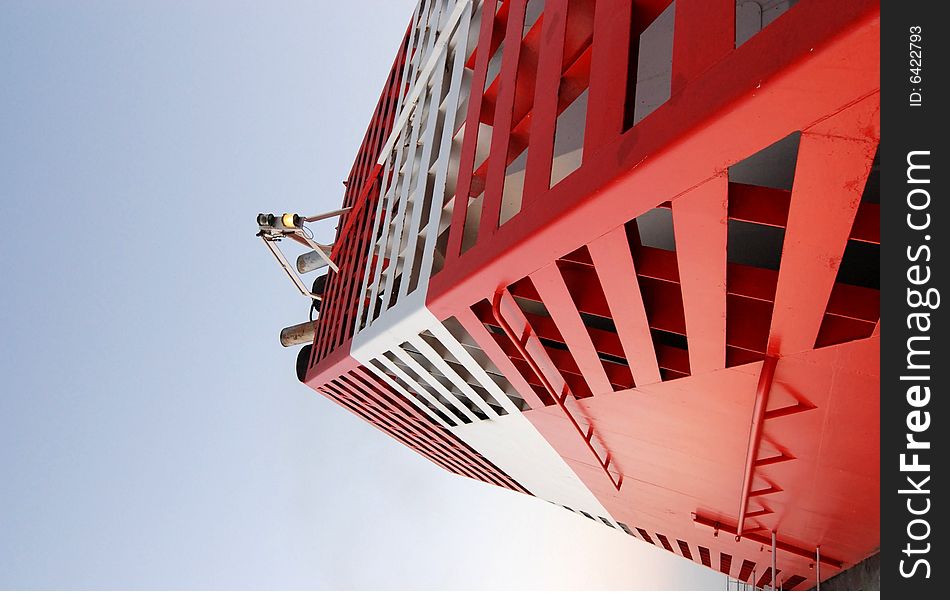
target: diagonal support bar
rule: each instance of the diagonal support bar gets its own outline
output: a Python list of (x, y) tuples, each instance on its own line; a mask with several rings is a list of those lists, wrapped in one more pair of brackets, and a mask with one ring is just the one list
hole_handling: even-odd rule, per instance
[(322, 300), (322, 296), (314, 294), (305, 285), (279, 249), (274, 241), (261, 237), (267, 247), (293, 282), (299, 291), (304, 295), (316, 300)]
[(742, 537), (749, 499), (752, 493), (751, 489), (755, 464), (762, 433), (769, 394), (774, 376), (777, 358), (773, 356), (766, 356), (761, 369), (756, 394), (746, 459), (738, 517), (736, 536), (737, 541)]

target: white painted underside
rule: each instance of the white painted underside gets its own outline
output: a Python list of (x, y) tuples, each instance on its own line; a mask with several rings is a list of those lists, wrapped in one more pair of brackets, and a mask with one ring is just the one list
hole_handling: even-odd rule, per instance
[(585, 511), (596, 517), (604, 517), (613, 522), (608, 512), (547, 441), (519, 411), (490, 421), (480, 421), (452, 428), (452, 432), (537, 497), (577, 510)]
[[(542, 499), (579, 511), (584, 511), (595, 517), (603, 517), (616, 524), (605, 508), (555, 450), (501, 390), (490, 384), (491, 378), (472, 361), (467, 367), (480, 379), (486, 382), (485, 386), (508, 412), (504, 417), (487, 410), (490, 419), (451, 426), (450, 431), (495, 465), (532, 494)], [(355, 359), (381, 377), (408, 400), (429, 415), (433, 413), (412, 394), (406, 393), (406, 389), (417, 389), (412, 382), (419, 375), (399, 371), (400, 380), (394, 381), (369, 362), (397, 348), (404, 342), (418, 343), (420, 333), (426, 331), (438, 337), (446, 347), (452, 347), (457, 357), (465, 349), (454, 344), (451, 335), (425, 306), (407, 306), (403, 305), (354, 338), (351, 354)], [(471, 400), (484, 406), (484, 401), (473, 395)], [(403, 351), (402, 356), (408, 361), (408, 356)]]

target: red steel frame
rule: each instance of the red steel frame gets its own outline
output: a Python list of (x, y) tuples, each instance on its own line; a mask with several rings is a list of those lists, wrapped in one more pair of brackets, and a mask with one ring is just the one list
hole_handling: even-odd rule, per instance
[[(623, 17), (631, 9), (629, 0), (604, 0), (596, 3), (599, 19), (595, 17), (584, 165), (559, 185), (535, 196), (525, 193), (526, 207), (502, 227), (497, 226), (502, 168), (489, 169), (478, 243), (462, 255), (461, 240), (465, 211), (456, 202), (444, 269), (431, 280), (428, 306), (439, 316), (456, 313), (473, 298), (485, 298), (485, 280), (512, 282), (640, 214), (678, 196), (791, 131), (819, 122), (843, 107), (876, 95), (879, 89), (878, 58), (879, 6), (874, 0), (833, 3), (806, 0), (739, 48), (731, 50), (734, 33), (732, 19), (705, 20), (710, 11), (732, 16), (735, 3), (722, 0), (684, 0), (677, 3), (677, 33), (674, 37), (673, 82), (679, 82), (679, 93), (633, 128), (623, 132), (623, 99), (616, 83), (626, 81), (628, 33)], [(487, 54), (478, 54), (469, 104), (468, 129), (473, 129), (480, 117), (481, 88), (487, 68)], [(496, 102), (492, 158), (496, 148), (507, 148), (512, 93)], [(544, 153), (554, 134), (554, 111), (531, 116), (532, 136), (541, 139), (539, 152)], [(463, 145), (457, 196), (469, 188), (476, 139), (467, 135)], [(547, 62), (557, 60), (563, 40), (541, 34), (548, 43), (539, 57), (538, 80), (547, 75)], [(551, 27), (567, 11), (567, 0), (550, 0), (545, 7), (545, 23)], [(508, 53), (499, 77), (512, 81), (518, 61)], [(484, 20), (479, 47), (489, 45), (491, 30)], [(693, 38), (677, 35), (695, 19)], [(538, 178), (529, 161), (526, 181)], [(624, 192), (632, 187), (642, 192), (634, 199)], [(841, 65), (847, 65), (848, 81), (841, 82)], [(701, 55), (709, 65), (704, 69), (695, 68), (700, 59)], [(513, 37), (520, 37), (518, 28), (513, 26)]]
[[(627, 83), (637, 59), (637, 37), (670, 2), (662, 0), (547, 0), (537, 32), (522, 36), (526, 0), (485, 0), (477, 50), (473, 55), (466, 132), (492, 125), (491, 148), (484, 165), (475, 165), (476, 135), (464, 136), (444, 266), (430, 281), (426, 307), (440, 320), (456, 317), (532, 408), (526, 415), (616, 518), (631, 524), (643, 540), (674, 550), (667, 536), (676, 537), (681, 555), (714, 568), (710, 557), (720, 552), (720, 570), (762, 586), (775, 577), (768, 568), (769, 531), (777, 532), (785, 588), (813, 583), (815, 559), (827, 565), (823, 579), (868, 556), (878, 544), (878, 300), (875, 292), (835, 282), (848, 239), (879, 244), (877, 208), (857, 203), (879, 139), (879, 5), (873, 0), (834, 2), (806, 0), (735, 49), (735, 0), (676, 0), (670, 100), (631, 127), (632, 83)], [(306, 382), (451, 471), (514, 487), (484, 459), (455, 452), (451, 466), (429, 442), (441, 433), (401, 425), (385, 410), (412, 408), (348, 357), (359, 283), (366, 262), (381, 173), (374, 162), (393, 122), (408, 42), (404, 42), (349, 180), (346, 205), (353, 206), (338, 239), (341, 277), (330, 277)], [(727, 168), (794, 131), (802, 131), (794, 186), (790, 193), (728, 182)], [(771, 274), (726, 262), (728, 219), (785, 227), (780, 271)], [(555, 186), (549, 187), (557, 116), (585, 88), (588, 94), (582, 165)], [(532, 325), (525, 319), (524, 338), (503, 318), (499, 301), (515, 289), (519, 296), (543, 301), (570, 356), (528, 349)], [(623, 225), (657, 206), (671, 208), (677, 243), (674, 261), (646, 248), (632, 261)], [(586, 305), (601, 304), (617, 328), (615, 353), (627, 357), (628, 374), (599, 360), (604, 347), (577, 317)], [(526, 148), (528, 154), (521, 211), (499, 226), (506, 167)], [(748, 331), (731, 329), (732, 306), (768, 305), (764, 346), (745, 342)], [(682, 316), (647, 306), (638, 281), (660, 281), (681, 295)], [(659, 319), (669, 324), (658, 327), (689, 337), (688, 353), (661, 355), (650, 339)], [(477, 240), (462, 251), (469, 199), (484, 191)], [(599, 283), (604, 299), (590, 299), (565, 283), (572, 268)], [(574, 384), (586, 390), (569, 411), (554, 381), (569, 370), (568, 394)], [(498, 79), (485, 91), (489, 60), (503, 39), (506, 47)], [(507, 343), (491, 332), (491, 326), (502, 327)], [(484, 312), (485, 299), (495, 300), (493, 313)], [(573, 414), (584, 414), (586, 432)]]

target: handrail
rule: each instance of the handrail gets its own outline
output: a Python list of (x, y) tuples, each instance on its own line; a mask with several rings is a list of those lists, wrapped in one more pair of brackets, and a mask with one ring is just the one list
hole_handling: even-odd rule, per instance
[(369, 173), (353, 204), (350, 206), (345, 220), (335, 243), (334, 243), (330, 258), (334, 261), (338, 256), (339, 252), (343, 245), (341, 243), (352, 227), (357, 215), (367, 201), (373, 188), (376, 184), (383, 165), (377, 163)]
[(429, 58), (416, 79), (417, 83), (410, 88), (403, 102), (401, 110), (380, 152), (377, 162), (381, 164), (386, 160), (396, 143), (403, 128), (407, 125), (409, 118), (417, 104), (422, 93), (426, 89), (426, 85), (420, 85), (428, 82), (430, 76), (437, 66), (442, 53), (447, 47), (452, 37), (452, 33), (467, 8), (471, 5), (471, 0), (459, 0), (453, 9), (444, 25), (436, 32), (440, 34), (429, 54)]
[(580, 425), (565, 404), (566, 399), (572, 395), (566, 383), (562, 392), (558, 393), (543, 372), (540, 366), (528, 350), (525, 344), (531, 337), (535, 335), (530, 325), (526, 321), (523, 339), (518, 336), (501, 312), (501, 302), (506, 296), (514, 302), (507, 289), (501, 288), (496, 293), (492, 302), (492, 312), (496, 321), (545, 388), (564, 413), (614, 487), (619, 493), (624, 477), (620, 475), (615, 479), (609, 468), (611, 460), (609, 451), (605, 459), (601, 459), (600, 455), (591, 443), (594, 435), (594, 426), (588, 423), (588, 431), (585, 433)]
[(751, 490), (754, 469), (761, 438), (770, 391), (778, 358), (774, 356), (766, 356), (761, 369), (757, 386), (750, 433), (739, 508), (736, 535), (737, 542), (743, 535), (744, 527)]

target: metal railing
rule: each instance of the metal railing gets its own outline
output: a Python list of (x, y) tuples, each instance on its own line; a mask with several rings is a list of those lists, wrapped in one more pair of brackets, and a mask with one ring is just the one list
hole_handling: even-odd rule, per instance
[[(544, 352), (540, 340), (522, 314), (520, 327), (522, 334), (517, 334), (505, 314), (516, 316), (520, 313), (514, 299), (505, 288), (496, 292), (492, 302), (492, 312), (499, 326), (549, 394), (561, 409), (574, 429), (582, 439), (584, 444), (609, 480), (614, 488), (619, 492), (623, 482), (622, 474), (615, 475), (609, 470), (612, 459), (609, 450), (603, 458), (591, 442), (596, 435), (593, 425), (588, 422), (585, 430), (568, 407), (567, 402), (575, 399), (568, 386)], [(540, 352), (531, 352), (528, 348), (529, 343)], [(552, 381), (553, 377), (560, 381), (556, 386)], [(540, 361), (548, 363), (546, 368), (542, 366)], [(502, 307), (503, 302), (507, 305), (506, 309)]]

